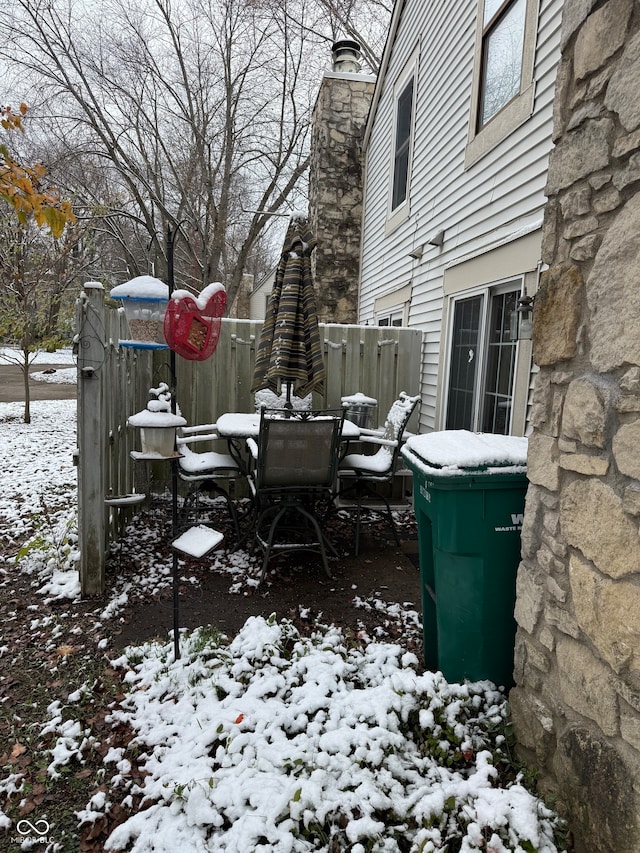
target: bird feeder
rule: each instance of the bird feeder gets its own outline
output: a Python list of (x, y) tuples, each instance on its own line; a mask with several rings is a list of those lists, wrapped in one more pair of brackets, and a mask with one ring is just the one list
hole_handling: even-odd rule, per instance
[(164, 320), (164, 336), (171, 350), (188, 360), (202, 361), (211, 356), (217, 347), (221, 329), (221, 320), (226, 304), (226, 290), (221, 283), (215, 282), (207, 285), (196, 298), (186, 290), (174, 290), (171, 296)]
[(167, 344), (164, 334), (164, 319), (169, 299), (169, 287), (158, 279), (147, 275), (143, 275), (117, 286), (110, 291), (110, 297), (121, 301), (127, 321), (130, 339), (118, 341), (122, 346), (143, 349), (167, 349)]
[(167, 459), (175, 457), (175, 432), (178, 427), (185, 426), (187, 422), (182, 416), (172, 413), (170, 409), (170, 393), (167, 385), (163, 382), (158, 389), (150, 389), (150, 394), (155, 398), (148, 401), (147, 408), (129, 417), (127, 421), (128, 425), (140, 429), (142, 454), (145, 459)]

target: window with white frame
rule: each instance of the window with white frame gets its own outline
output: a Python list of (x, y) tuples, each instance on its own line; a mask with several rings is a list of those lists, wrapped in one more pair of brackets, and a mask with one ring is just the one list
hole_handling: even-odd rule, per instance
[(389, 326), (400, 327), (404, 325), (404, 310), (400, 308), (396, 310), (377, 315), (377, 326)]
[(535, 50), (539, 0), (479, 0), (469, 137), (465, 157), (465, 166), (470, 166), (530, 117), (533, 107), (535, 86), (534, 79)]
[(519, 278), (495, 288), (489, 288), (453, 298), (451, 302), (450, 352), (446, 407), (445, 428), (504, 434), (510, 433), (515, 376), (517, 336), (515, 319), (518, 299), (521, 292), (522, 283)]
[(415, 103), (417, 82), (417, 51), (415, 51), (396, 81), (394, 88), (394, 109), (391, 173), (389, 200), (388, 227), (393, 228), (408, 216), (409, 208), (409, 198), (415, 115)]
[(409, 307), (411, 296), (411, 283), (407, 284), (379, 297), (375, 299), (374, 306), (374, 322), (379, 326), (394, 326), (398, 327), (407, 325)]
[(411, 136), (413, 113), (414, 76), (408, 80), (396, 102), (396, 125), (394, 163), (392, 193), (392, 211), (406, 201), (408, 192), (409, 166)]

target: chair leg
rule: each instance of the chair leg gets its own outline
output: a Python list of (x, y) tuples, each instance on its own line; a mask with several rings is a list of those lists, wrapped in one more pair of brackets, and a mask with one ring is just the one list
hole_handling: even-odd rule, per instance
[(296, 507), (297, 511), (307, 518), (311, 523), (316, 533), (318, 546), (320, 550), (322, 560), (325, 573), (328, 578), (332, 578), (328, 563), (325, 546), (325, 538), (315, 516), (302, 507)]
[(206, 480), (192, 488), (185, 499), (182, 512), (186, 517), (190, 504), (195, 501), (197, 511), (198, 505), (198, 495), (201, 488), (205, 487), (216, 494), (222, 497), (225, 501), (230, 518), (233, 524), (237, 543), (241, 540), (240, 527), (237, 512), (232, 499), (227, 491), (213, 480)]
[[(309, 550), (318, 547), (320, 552), (324, 570), (327, 577), (332, 578), (325, 547), (325, 538), (315, 516), (300, 505), (285, 504), (279, 509), (271, 523), (266, 541), (259, 539), (260, 543), (264, 550), (264, 556), (259, 581), (261, 585), (265, 577), (278, 525), (287, 512), (295, 511), (302, 515), (311, 523), (316, 535), (316, 541), (309, 544)], [(257, 536), (262, 521), (271, 508), (266, 508), (258, 518), (256, 524), (256, 534)], [(304, 546), (300, 545), (300, 550), (304, 550)]]
[(234, 503), (230, 496), (225, 490), (220, 487), (218, 487), (220, 493), (224, 498), (226, 502), (228, 511), (234, 526), (236, 537), (236, 542), (239, 543), (241, 537), (238, 516)]
[(393, 515), (390, 507), (389, 502), (386, 498), (383, 498), (386, 508), (387, 514), (387, 518), (395, 539), (396, 545), (401, 545), (399, 536)]
[(387, 521), (395, 539), (396, 545), (400, 546), (400, 539), (390, 506), (389, 501), (382, 495), (378, 494), (363, 481), (360, 481), (353, 485), (347, 488), (343, 493), (347, 493), (351, 491), (355, 491), (356, 511), (356, 515), (354, 551), (355, 556), (359, 556), (360, 539), (362, 523), (362, 512), (368, 508), (363, 505), (363, 500), (367, 494), (374, 496), (384, 503), (385, 510), (374, 508), (369, 508), (373, 512), (386, 517)]
[[(281, 519), (289, 507), (283, 507), (278, 511), (271, 524), (269, 529), (269, 533), (266, 541), (263, 546), (264, 550), (264, 554), (260, 577), (259, 578), (259, 585), (261, 585), (265, 577), (273, 543), (277, 527)], [(257, 520), (256, 529), (257, 535), (262, 520), (265, 514), (270, 510), (266, 509)], [(259, 540), (261, 544), (262, 546), (262, 540)]]
[(184, 499), (180, 512), (180, 519), (183, 524), (187, 521), (191, 507), (195, 504), (196, 506), (196, 517), (197, 515), (197, 497), (199, 486), (192, 486)]

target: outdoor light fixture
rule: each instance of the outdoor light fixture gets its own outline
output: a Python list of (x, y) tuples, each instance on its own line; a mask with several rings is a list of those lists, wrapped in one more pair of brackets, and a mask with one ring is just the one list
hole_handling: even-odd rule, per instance
[(523, 295), (519, 298), (516, 312), (519, 316), (518, 337), (521, 340), (531, 340), (532, 336), (532, 325), (534, 301), (534, 296)]
[(441, 229), (431, 235), (426, 241), (427, 242), (416, 246), (408, 253), (411, 258), (418, 260), (422, 258), (426, 246), (434, 246), (439, 247), (443, 245), (444, 241), (444, 230)]

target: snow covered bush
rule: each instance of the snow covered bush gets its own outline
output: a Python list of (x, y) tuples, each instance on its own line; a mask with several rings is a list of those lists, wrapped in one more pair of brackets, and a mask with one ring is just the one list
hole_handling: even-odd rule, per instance
[(132, 794), (141, 796), (141, 807), (112, 832), (104, 849), (132, 851), (218, 850), (230, 853), (295, 853), (309, 851), (367, 853), (429, 853), (433, 851), (517, 851), (554, 853), (558, 818), (515, 779), (503, 779), (496, 768), (507, 710), (504, 696), (490, 683), (448, 684), (440, 673), (419, 673), (416, 657), (395, 644), (371, 643), (365, 649), (350, 647), (338, 628), (323, 629), (310, 638), (300, 636), (291, 622), (252, 617), (229, 645), (200, 629), (183, 640), (183, 658), (172, 663), (171, 645), (150, 644), (131, 650), (113, 664), (126, 670), (127, 697), (109, 718), (114, 726), (128, 724), (135, 734), (129, 748), (135, 751), (145, 779), (136, 787), (120, 774), (112, 780), (111, 800), (120, 787), (123, 801)]

